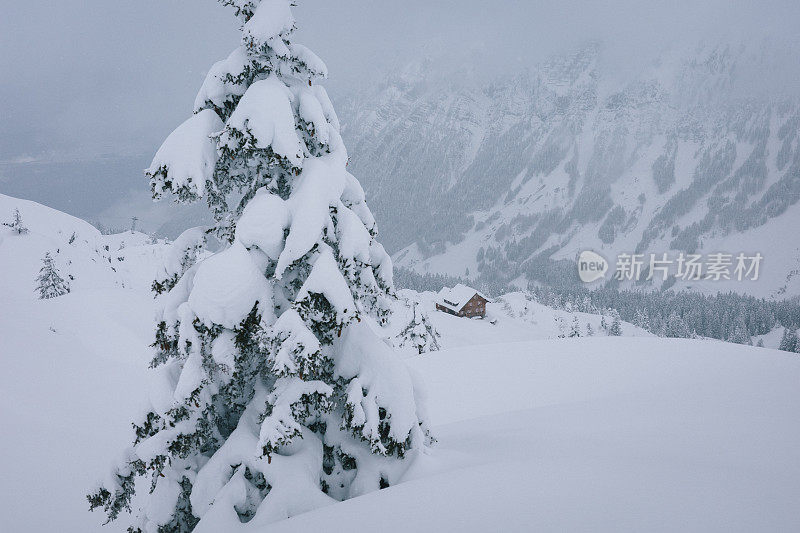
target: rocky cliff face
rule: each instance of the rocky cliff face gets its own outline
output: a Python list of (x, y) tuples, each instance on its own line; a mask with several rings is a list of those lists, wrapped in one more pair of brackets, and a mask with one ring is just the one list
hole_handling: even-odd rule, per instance
[(699, 48), (688, 54), (667, 54), (647, 72), (611, 91), (603, 74), (602, 47), (592, 44), (573, 54), (556, 58), (524, 73), (482, 84), (460, 76), (443, 76), (431, 62), (422, 62), (389, 77), (385, 83), (340, 105), (353, 158), (350, 170), (362, 180), (387, 242), (398, 264), (418, 270), (510, 280), (564, 283), (578, 279), (564, 264), (583, 249), (598, 250), (612, 260), (618, 253), (709, 252), (760, 252), (765, 256), (763, 273), (770, 279), (755, 290), (744, 286), (731, 289), (768, 295), (800, 293), (792, 273), (800, 265), (800, 241), (786, 234), (800, 225), (800, 99), (795, 95), (776, 97), (747, 93), (744, 74), (758, 71), (768, 51), (728, 46)]

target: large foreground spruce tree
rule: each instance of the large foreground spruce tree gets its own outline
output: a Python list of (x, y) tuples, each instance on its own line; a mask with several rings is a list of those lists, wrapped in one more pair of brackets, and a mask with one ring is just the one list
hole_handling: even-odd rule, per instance
[(155, 199), (169, 193), (182, 203), (205, 199), (217, 220), (212, 230), (226, 245), (224, 249), (190, 267), (159, 298), (161, 313), (154, 344), (155, 386), (145, 415), (134, 423), (135, 439), (108, 481), (87, 497), (92, 508), (102, 508), (111, 521), (126, 511), (134, 514), (130, 531), (231, 531), (241, 523), (267, 523), (395, 483), (429, 439), (415, 385), (405, 366), (375, 332), (388, 317), (393, 296), (391, 260), (376, 239), (376, 228), (359, 183), (346, 169), (347, 155), (339, 134), (338, 120), (324, 89), (316, 83), (326, 76), (326, 66), (313, 52), (291, 40), (295, 24), (288, 0), (223, 0), (241, 21), (242, 44), (210, 70), (195, 102), (195, 113), (166, 139), (147, 172)]

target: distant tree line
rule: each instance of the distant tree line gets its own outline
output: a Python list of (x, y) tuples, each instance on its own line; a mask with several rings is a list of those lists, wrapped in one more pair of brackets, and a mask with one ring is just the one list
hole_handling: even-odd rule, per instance
[(711, 295), (690, 292), (617, 290), (612, 288), (587, 289), (562, 287), (558, 289), (531, 285), (528, 290), (538, 302), (556, 308), (582, 312), (606, 314), (608, 309), (617, 310), (623, 319), (660, 336), (680, 337), (702, 336), (749, 345), (752, 337), (768, 333), (777, 325), (794, 330), (800, 326), (800, 304), (791, 300), (774, 301), (730, 292)]
[(474, 288), (488, 296), (495, 297), (516, 290), (504, 282), (487, 280), (481, 278), (477, 280), (472, 280), (461, 277), (437, 273), (430, 273), (420, 274), (410, 269), (394, 266), (394, 282), (396, 287), (400, 289), (410, 289), (422, 292), (426, 291), (437, 292), (446, 286), (451, 287), (459, 283), (465, 284)]

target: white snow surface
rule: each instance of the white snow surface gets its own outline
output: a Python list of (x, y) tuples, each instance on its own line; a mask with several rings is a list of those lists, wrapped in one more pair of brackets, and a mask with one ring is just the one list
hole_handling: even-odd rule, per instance
[(237, 76), (243, 72), (248, 62), (246, 51), (245, 47), (239, 46), (225, 59), (217, 62), (210, 69), (195, 99), (194, 110), (196, 112), (205, 107), (208, 101), (219, 107), (232, 95), (241, 96), (245, 91), (245, 86), (230, 83), (225, 80), (227, 75)]
[(375, 336), (364, 321), (348, 326), (338, 345), (341, 356), (336, 365), (335, 373), (347, 380), (352, 379), (348, 388), (348, 402), (352, 402), (355, 393), (356, 412), (354, 416), (356, 425), (365, 424), (362, 434), (370, 440), (379, 439), (378, 425), (379, 423), (378, 410), (379, 405), (384, 407), (392, 421), (391, 436), (400, 443), (404, 441), (417, 424), (413, 382), (408, 372), (404, 372), (402, 367), (403, 363), (390, 349)]
[[(314, 52), (304, 45), (297, 43), (291, 43), (289, 46), (292, 56), (293, 56), (305, 63), (308, 68), (322, 78), (326, 78), (328, 75), (328, 70), (326, 64)], [(338, 121), (336, 127), (338, 131)]]
[[(327, 121), (332, 125), (338, 134), (340, 128), (340, 122), (330, 99), (325, 88), (321, 85), (314, 85), (312, 88), (321, 105)], [(293, 44), (294, 49), (304, 45)]]
[(727, 531), (796, 531), (800, 526), (800, 510), (796, 504), (800, 490), (800, 456), (795, 445), (800, 433), (796, 420), (800, 397), (796, 385), (800, 370), (800, 359), (789, 354), (711, 341), (610, 337), (508, 343), (436, 352), (408, 361), (427, 381), (438, 446), (409, 472), (404, 483), (272, 525), (271, 531), (315, 531), (335, 523), (335, 531), (372, 531), (378, 522), (382, 531)]
[[(147, 245), (148, 236), (130, 232), (114, 235), (102, 235), (88, 223), (42, 205), (0, 194), (0, 220), (18, 208), (30, 233), (18, 237), (0, 225), (0, 360), (4, 368), (0, 376), (0, 419), (3, 437), (0, 441), (0, 513), (3, 531), (117, 532), (125, 529), (120, 523), (101, 528), (98, 516), (87, 513), (85, 494), (94, 487), (131, 441), (130, 421), (140, 413), (151, 354), (147, 344), (153, 330), (153, 299), (147, 288), (161, 265), (165, 244)], [(51, 251), (63, 276), (73, 274), (70, 294), (44, 301), (36, 300), (33, 281), (45, 252)], [(74, 231), (76, 237), (71, 246), (68, 242)]]
[(286, 268), (309, 251), (319, 240), (324, 229), (331, 227), (329, 207), (338, 205), (345, 186), (345, 171), (337, 152), (329, 155), (305, 159), (303, 171), (297, 179), (288, 202), (291, 215), (290, 230), (276, 267), (276, 276), (279, 280)]
[(216, 143), (211, 135), (220, 131), (223, 127), (222, 121), (213, 110), (205, 109), (193, 115), (174, 130), (167, 138), (157, 152), (147, 173), (154, 176), (162, 168), (167, 168), (167, 179), (172, 182), (171, 190), (176, 191), (180, 188), (185, 186), (199, 196), (204, 195), (206, 180), (211, 178), (217, 159)]
[(342, 204), (337, 208), (337, 233), (340, 257), (351, 260), (356, 260), (363, 263), (370, 264), (370, 245), (371, 237), (362, 220), (351, 210)]
[(165, 254), (163, 268), (163, 273), (165, 277), (175, 274), (182, 274), (185, 266), (184, 261), (187, 259), (197, 259), (202, 252), (206, 243), (206, 239), (205, 228), (199, 226), (190, 228), (181, 233), (171, 244)]
[(289, 227), (290, 213), (286, 202), (276, 195), (270, 193), (262, 188), (256, 194), (248, 203), (236, 225), (236, 239), (247, 247), (256, 246), (264, 252), (270, 259), (277, 260), (283, 248), (284, 230)]
[(193, 279), (193, 288), (189, 297), (188, 303), (195, 315), (206, 324), (218, 324), (232, 330), (248, 315), (257, 301), (264, 302), (271, 299), (272, 291), (261, 269), (256, 265), (250, 252), (240, 242), (236, 242), (228, 248), (206, 259), (199, 264)]
[(329, 125), (327, 121), (320, 101), (311, 89), (305, 87), (299, 91), (299, 106), (298, 108), (299, 116), (308, 123), (312, 124), (314, 128), (315, 134), (321, 143), (326, 144), (330, 141)]
[(273, 335), (279, 335), (285, 338), (279, 349), (271, 358), (272, 368), (275, 373), (280, 375), (289, 372), (295, 372), (298, 366), (293, 355), (293, 350), (301, 348), (307, 354), (314, 354), (320, 350), (321, 346), (318, 340), (305, 324), (295, 309), (287, 309), (276, 321), (271, 330)]
[[(309, 501), (312, 510), (283, 507), (278, 497), (248, 524), (240, 524), (231, 510), (243, 487), (233, 479), (212, 505), (200, 500), (206, 531), (374, 531), (377, 523), (382, 531), (800, 531), (800, 424), (800, 358), (795, 354), (716, 341), (655, 338), (625, 322), (621, 338), (600, 335), (599, 316), (551, 310), (513, 292), (487, 304), (487, 320), (462, 319), (432, 310), (436, 294), (401, 291), (401, 297), (415, 299), (442, 336), (443, 351), (392, 359), (426, 384), (428, 412), (438, 444), (390, 487), (339, 503)], [(0, 226), (0, 332), (0, 424), (5, 429), (0, 446), (0, 514), (6, 531), (114, 532), (126, 529), (124, 519), (102, 527), (103, 516), (88, 513), (85, 497), (132, 439), (130, 423), (148, 405), (144, 393), (160, 373), (147, 370), (157, 304), (147, 287), (163, 263), (164, 243), (149, 244), (144, 234), (101, 235), (85, 222), (40, 205), (0, 195), (0, 220), (18, 208), (31, 233), (19, 236)], [(55, 251), (58, 267), (75, 276), (71, 294), (39, 302), (32, 288), (44, 251)], [(251, 449), (258, 438), (258, 421), (244, 417), (227, 453), (200, 473), (212, 492), (222, 475), (238, 462), (236, 449)], [(286, 458), (273, 458), (274, 476), (294, 475), (318, 456), (319, 439), (305, 432), (299, 452)], [(555, 338), (574, 316), (596, 329), (596, 337)], [(229, 249), (232, 267), (258, 266), (253, 254), (236, 245)], [(399, 308), (388, 328), (390, 334), (407, 323), (407, 311)], [(279, 484), (291, 491), (303, 491), (313, 479)], [(367, 319), (345, 333), (340, 341), (373, 325)], [(197, 278), (210, 259), (193, 268)], [(283, 516), (293, 517), (275, 523), (264, 522)]]
[(299, 165), (302, 160), (303, 147), (295, 128), (295, 120), (291, 105), (293, 95), (290, 89), (275, 75), (271, 75), (265, 79), (254, 82), (244, 94), (227, 122), (220, 138), (220, 145), (236, 145), (231, 129), (243, 133), (249, 129), (254, 138), (255, 148), (271, 148), (275, 153), (285, 157), (295, 165)]
[(295, 21), (290, 8), (290, 2), (287, 0), (262, 0), (255, 11), (253, 15), (243, 27), (243, 39), (252, 39), (258, 42), (265, 42), (277, 36), (291, 31), (294, 27)]
[(341, 275), (335, 258), (329, 247), (324, 247), (315, 261), (308, 277), (296, 295), (296, 301), (301, 301), (313, 293), (323, 294), (328, 301), (336, 310), (338, 315), (342, 317), (352, 316), (355, 311), (355, 304), (349, 287)]

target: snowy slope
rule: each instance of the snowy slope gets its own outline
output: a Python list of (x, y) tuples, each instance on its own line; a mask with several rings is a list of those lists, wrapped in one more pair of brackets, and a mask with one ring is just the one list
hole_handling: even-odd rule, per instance
[(409, 364), (426, 377), (439, 444), (403, 484), (284, 521), (269, 531), (315, 531), (335, 523), (337, 531), (373, 531), (377, 523), (385, 531), (796, 531), (800, 526), (800, 454), (795, 445), (800, 433), (795, 417), (800, 407), (800, 359), (790, 354), (710, 341), (639, 338), (603, 338), (521, 342), (450, 350), (418, 357)]
[(772, 51), (767, 45), (708, 46), (665, 53), (659, 62), (627, 83), (615, 86), (599, 45), (594, 44), (514, 75), (485, 82), (428, 61), (393, 75), (342, 106), (354, 172), (360, 176), (396, 263), (415, 270), (511, 281), (521, 276), (530, 280), (578, 282), (574, 271), (556, 262), (573, 262), (580, 250), (595, 249), (613, 264), (617, 254), (680, 251), (762, 253), (765, 257), (758, 283), (694, 285), (694, 290), (734, 290), (767, 298), (800, 295), (800, 249), (784, 232), (798, 225), (800, 190), (800, 100), (796, 97), (770, 97), (749, 94), (743, 73), (766, 68)]
[[(18, 208), (30, 233), (17, 236), (5, 227), (0, 228), (0, 356), (4, 370), (0, 375), (0, 424), (4, 429), (0, 445), (0, 469), (3, 473), (1, 513), (6, 531), (100, 531), (97, 517), (88, 514), (84, 494), (95, 485), (99, 475), (131, 439), (129, 421), (142, 405), (142, 391), (146, 389), (147, 340), (151, 334), (152, 299), (146, 292), (149, 274), (164, 245), (147, 245), (145, 234), (102, 235), (86, 222), (38, 204), (0, 195), (0, 219)], [(52, 252), (63, 278), (72, 273), (71, 293), (51, 300), (36, 300), (34, 280), (46, 251)], [(104, 531), (122, 531), (121, 525), (112, 525)], [(76, 236), (72, 244), (68, 242), (73, 232)]]
[[(586, 336), (588, 324), (596, 335), (604, 336), (601, 326), (602, 316), (579, 312), (569, 312), (550, 308), (534, 301), (521, 292), (508, 293), (487, 303), (487, 315), (485, 319), (465, 319), (435, 310), (436, 293), (428, 292), (419, 293), (409, 290), (400, 290), (399, 298), (417, 302), (419, 310), (428, 314), (434, 327), (442, 334), (441, 346), (445, 349), (521, 341), (551, 339), (569, 335), (574, 318), (578, 320), (579, 332), (581, 336)], [(403, 305), (395, 305), (393, 316), (387, 328), (390, 336), (407, 324), (412, 316), (410, 307)], [(626, 336), (653, 336), (650, 332), (626, 322), (622, 322), (622, 334)], [(612, 322), (611, 317), (606, 317), (607, 324)]]
[[(794, 504), (800, 497), (800, 454), (795, 447), (800, 434), (795, 418), (800, 406), (800, 360), (793, 354), (711, 341), (667, 340), (653, 337), (629, 324), (623, 324), (624, 337), (558, 338), (562, 322), (568, 331), (573, 315), (529, 302), (520, 292), (506, 295), (488, 305), (489, 320), (466, 320), (433, 311), (433, 294), (402, 291), (401, 296), (418, 301), (442, 335), (443, 351), (405, 359), (427, 384), (429, 408), (439, 444), (428, 456), (421, 457), (402, 484), (270, 526), (269, 531), (331, 531), (373, 530), (378, 523), (384, 531), (498, 530), (527, 532), (532, 525), (547, 530), (797, 530), (800, 516)], [(136, 234), (101, 235), (86, 223), (40, 205), (0, 195), (0, 214), (19, 208), (30, 233), (20, 237), (0, 228), (0, 362), (0, 424), (6, 429), (0, 442), (0, 514), (8, 531), (123, 531), (123, 522), (101, 527), (102, 517), (88, 513), (85, 497), (132, 438), (129, 422), (146, 406), (153, 327), (153, 300), (148, 287), (167, 247)], [(59, 249), (63, 271), (74, 273), (72, 293), (47, 301), (36, 300), (32, 283), (44, 252)], [(589, 322), (599, 332), (599, 316), (576, 313), (582, 328)], [(400, 308), (386, 335), (407, 321)], [(73, 231), (82, 236), (82, 246), (63, 245)]]
[(34, 299), (35, 278), (41, 265), (41, 260), (47, 251), (51, 253), (61, 274), (65, 279), (71, 275), (69, 282), (73, 290), (93, 289), (130, 286), (147, 287), (155, 276), (155, 270), (160, 263), (165, 246), (164, 241), (151, 245), (149, 236), (138, 232), (128, 232), (112, 235), (103, 235), (93, 226), (82, 220), (37, 203), (0, 194), (0, 222), (10, 221), (14, 210), (18, 208), (24, 224), (30, 231), (24, 235), (16, 235), (4, 226), (0, 226), (0, 269), (6, 276), (17, 280), (3, 288), (11, 293), (3, 293), (23, 299)]

